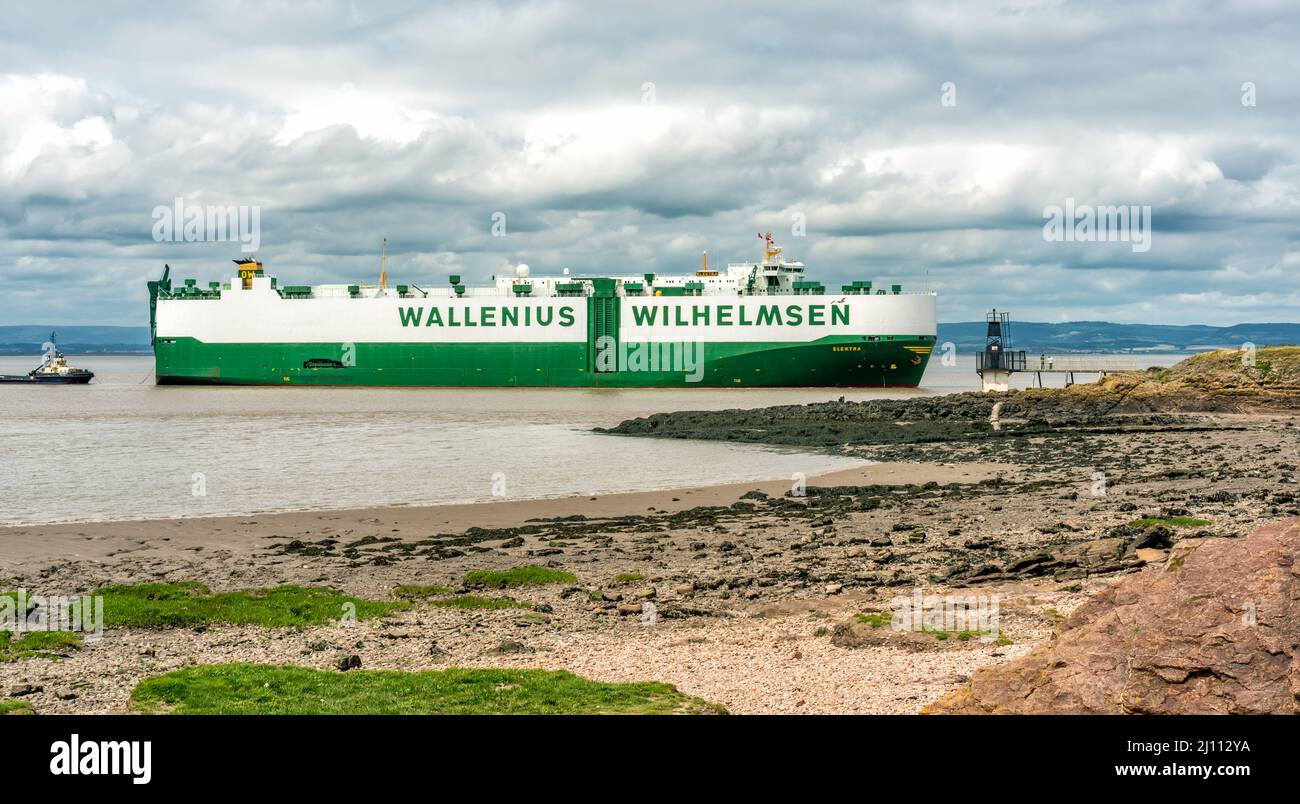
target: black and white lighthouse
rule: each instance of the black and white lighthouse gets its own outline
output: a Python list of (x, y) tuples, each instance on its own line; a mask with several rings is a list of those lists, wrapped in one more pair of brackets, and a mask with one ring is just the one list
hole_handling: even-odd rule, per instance
[(983, 392), (1009, 390), (1010, 377), (1013, 372), (1026, 370), (1025, 351), (1012, 351), (1009, 314), (993, 309), (987, 316), (986, 344), (982, 352), (977, 354), (977, 372), (981, 378), (981, 388)]

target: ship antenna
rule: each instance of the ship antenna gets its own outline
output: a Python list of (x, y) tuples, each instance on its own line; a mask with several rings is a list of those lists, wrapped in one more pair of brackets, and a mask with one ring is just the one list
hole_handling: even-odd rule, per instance
[(387, 239), (385, 236), (382, 241), (381, 250), (381, 268), (379, 278), (379, 288), (387, 288), (386, 257), (386, 247)]
[(765, 244), (764, 249), (764, 264), (772, 264), (773, 258), (778, 256), (782, 253), (783, 249), (779, 247), (775, 246), (771, 232), (764, 233), (759, 231), (758, 237), (764, 240)]

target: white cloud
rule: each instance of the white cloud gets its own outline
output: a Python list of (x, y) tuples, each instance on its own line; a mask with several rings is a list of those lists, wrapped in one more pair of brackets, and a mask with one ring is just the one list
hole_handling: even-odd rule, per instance
[(108, 120), (92, 111), (100, 105), (88, 90), (84, 80), (57, 74), (11, 75), (0, 76), (0, 154), (0, 175), (9, 182), (18, 182), (38, 159), (63, 162), (72, 174), (88, 169), (115, 140)]
[[(1166, 4), (1008, 0), (998, 5), (803, 6), (775, 3), (738, 13), (724, 6), (664, 2), (646, 14), (608, 5), (559, 2), (386, 6), (318, 0), (305, 8), (268, 5), (255, 25), (215, 3), (180, 16), (122, 10), (92, 29), (55, 5), (17, 8), (12, 22), (27, 35), (0, 54), (0, 276), (12, 293), (0, 298), (0, 320), (17, 323), (68, 304), (51, 276), (96, 286), (84, 320), (142, 321), (142, 282), (165, 262), (199, 277), (225, 268), (221, 244), (157, 244), (150, 239), (150, 209), (180, 196), (201, 203), (260, 204), (267, 264), (307, 282), (373, 274), (379, 238), (389, 236), (391, 269), (414, 281), (442, 281), (453, 271), (477, 282), (521, 260), (539, 270), (693, 270), (704, 248), (715, 263), (752, 257), (757, 229), (770, 229), (829, 286), (849, 277), (918, 284), (924, 272), (942, 292), (941, 319), (970, 319), (995, 302), (1040, 318), (1138, 316), (1181, 324), (1225, 315), (1254, 320), (1292, 317), (1300, 285), (1293, 225), (1300, 206), (1299, 90), (1287, 82), (1300, 11), (1268, 2), (1230, 9), (1204, 4), (1182, 15)], [(1042, 208), (1069, 198), (1081, 204), (1152, 204), (1156, 231), (1151, 252), (1136, 256), (1122, 244), (1044, 243)], [(1242, 109), (1238, 87), (1244, 79), (1259, 82), (1259, 107)], [(795, 212), (807, 216), (807, 238), (783, 237)], [(493, 211), (507, 212), (509, 236), (489, 235)], [(957, 106), (940, 106), (940, 85), (957, 85)], [(655, 105), (641, 104), (646, 81), (655, 83)]]
[(397, 145), (408, 145), (438, 122), (439, 118), (433, 111), (404, 106), (388, 94), (380, 91), (361, 89), (349, 82), (332, 91), (313, 96), (296, 103), (273, 139), (277, 145), (286, 145), (307, 134), (338, 125), (350, 126), (360, 137)]

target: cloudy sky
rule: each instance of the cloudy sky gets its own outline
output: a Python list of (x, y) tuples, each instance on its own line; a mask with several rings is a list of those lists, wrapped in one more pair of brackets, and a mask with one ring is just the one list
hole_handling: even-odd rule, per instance
[[(283, 284), (375, 280), (381, 237), (388, 236), (392, 280), (437, 285), (453, 272), (481, 282), (523, 260), (538, 272), (680, 272), (694, 269), (706, 248), (716, 263), (753, 259), (766, 229), (829, 286), (858, 278), (938, 289), (941, 321), (970, 320), (995, 304), (1024, 319), (1220, 324), (1298, 320), (1300, 288), (1300, 10), (1289, 2), (878, 2), (738, 4), (658, 0), (635, 12), (613, 3), (210, 2), (170, 3), (8, 3), (0, 29), (0, 323), (147, 323), (145, 283), (170, 262), (176, 275), (223, 279), (240, 251), (238, 242), (155, 242), (156, 206), (256, 206), (260, 213), (260, 257)], [(1153, 231), (1148, 251), (1120, 242), (1050, 242), (1043, 237), (1046, 207), (1076, 205), (1150, 205)]]

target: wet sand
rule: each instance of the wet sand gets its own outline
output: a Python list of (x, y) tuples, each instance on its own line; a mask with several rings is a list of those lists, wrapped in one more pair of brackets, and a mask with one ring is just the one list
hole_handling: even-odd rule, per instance
[[(351, 509), (265, 513), (252, 515), (13, 526), (0, 528), (0, 575), (35, 571), (66, 561), (110, 563), (125, 556), (167, 558), (187, 556), (195, 548), (248, 551), (264, 547), (267, 538), (291, 538), (348, 531), (380, 531), (387, 528), (409, 533), (458, 532), (471, 528), (506, 528), (522, 526), (529, 521), (580, 515), (594, 520), (652, 512), (678, 512), (698, 506), (728, 506), (753, 489), (778, 497), (791, 488), (791, 480), (772, 480), (590, 497), (585, 496), (430, 506), (397, 506)], [(971, 483), (1012, 470), (1012, 464), (986, 463), (949, 464), (865, 463), (860, 467), (811, 477), (805, 482), (815, 486), (882, 484)]]

